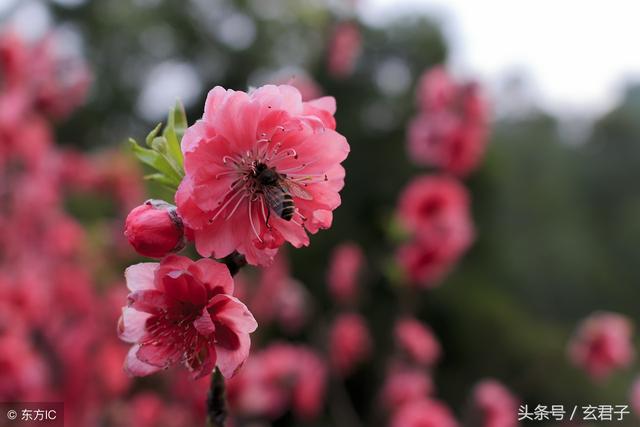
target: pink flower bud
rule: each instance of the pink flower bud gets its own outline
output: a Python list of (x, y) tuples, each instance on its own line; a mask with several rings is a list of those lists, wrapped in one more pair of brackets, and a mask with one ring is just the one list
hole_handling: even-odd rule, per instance
[(125, 225), (125, 235), (136, 251), (142, 255), (155, 258), (161, 258), (169, 253), (181, 250), (185, 246), (184, 229), (182, 221), (178, 215), (174, 206), (159, 200), (148, 200), (144, 204), (133, 209), (127, 217)]

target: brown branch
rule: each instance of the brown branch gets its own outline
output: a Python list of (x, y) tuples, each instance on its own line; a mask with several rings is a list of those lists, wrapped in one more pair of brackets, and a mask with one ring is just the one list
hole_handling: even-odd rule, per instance
[[(225, 381), (220, 371), (216, 368), (212, 376), (210, 388), (206, 399), (207, 423), (207, 427), (225, 427), (225, 422), (228, 415), (228, 411), (226, 403)], [(226, 265), (231, 275), (235, 276), (243, 266), (244, 267), (247, 263), (245, 256), (236, 251), (219, 261)]]
[(228, 414), (226, 402), (225, 383), (224, 377), (217, 368), (212, 375), (211, 385), (206, 399), (207, 415), (207, 423), (208, 427), (224, 427), (226, 419)]
[(245, 256), (241, 254), (235, 251), (220, 261), (225, 264), (229, 270), (230, 274), (234, 276), (238, 273), (241, 268), (247, 265), (247, 262)]

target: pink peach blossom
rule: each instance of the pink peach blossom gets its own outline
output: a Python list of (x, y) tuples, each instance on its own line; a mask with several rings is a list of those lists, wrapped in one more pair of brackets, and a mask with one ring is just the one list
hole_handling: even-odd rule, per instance
[(423, 175), (412, 180), (402, 192), (399, 199), (398, 216), (402, 226), (419, 239), (443, 243), (449, 251), (458, 252), (465, 250), (473, 240), (473, 225), (470, 213), (470, 203), (468, 190), (454, 178), (440, 175)]
[(433, 242), (428, 242), (414, 241), (399, 247), (396, 254), (396, 261), (407, 280), (412, 284), (421, 288), (432, 288), (438, 285), (454, 266), (458, 258), (458, 254), (453, 254), (448, 250), (446, 246)]
[(290, 333), (298, 332), (305, 324), (309, 316), (310, 296), (302, 283), (291, 276), (290, 267), (285, 253), (281, 252), (276, 255), (272, 264), (262, 270), (260, 277), (248, 302), (249, 307), (256, 318), (261, 324), (267, 324), (276, 321), (281, 328)]
[(290, 407), (299, 419), (308, 420), (317, 417), (324, 401), (326, 385), (327, 369), (321, 358), (313, 351), (306, 347), (280, 343), (274, 343), (262, 351), (251, 356), (243, 370), (228, 382), (228, 397), (233, 412), (247, 416), (257, 416), (275, 419), (283, 414)]
[(245, 361), (249, 353), (250, 341), (249, 334), (257, 328), (256, 322), (244, 304), (232, 296), (234, 284), (226, 266), (210, 259), (202, 259), (196, 262), (185, 257), (170, 255), (158, 263), (140, 263), (127, 268), (125, 275), (130, 294), (128, 307), (123, 308), (118, 334), (122, 340), (134, 344), (126, 358), (125, 369), (129, 374), (136, 376), (147, 375), (179, 362), (184, 362), (195, 378), (208, 375), (216, 365), (225, 377), (231, 377)]
[(634, 356), (633, 346), (631, 341), (633, 328), (629, 319), (623, 315), (607, 312), (596, 312), (581, 322), (576, 333), (570, 341), (568, 349), (570, 359), (575, 365), (584, 369), (595, 379), (603, 379), (612, 373), (615, 369), (627, 367), (632, 361)]
[[(286, 240), (297, 248), (310, 244), (307, 232), (314, 233), (331, 225), (332, 211), (340, 205), (339, 192), (344, 184), (344, 169), (340, 164), (347, 156), (349, 149), (346, 139), (335, 131), (335, 99), (328, 97), (304, 103), (297, 89), (287, 85), (275, 86), (267, 85), (247, 93), (215, 87), (208, 95), (203, 117), (187, 130), (182, 141), (182, 148), (185, 158), (185, 176), (176, 195), (178, 211), (186, 225), (193, 230), (197, 250), (203, 256), (223, 257), (237, 250), (244, 255), (250, 264), (268, 265), (279, 248)], [(277, 213), (283, 199), (282, 193), (290, 193), (293, 204), (292, 216)]]
[(474, 228), (469, 209), (469, 197), (466, 189), (453, 177), (437, 176), (421, 176), (414, 179), (403, 191), (400, 197), (397, 216), (400, 223), (410, 234), (411, 239), (397, 250), (396, 260), (409, 281), (427, 287), (435, 286), (447, 273), (470, 246), (474, 237)]
[(391, 420), (391, 427), (457, 427), (458, 424), (449, 408), (439, 401), (428, 399), (424, 399), (412, 402), (400, 408)]
[(353, 22), (341, 22), (333, 30), (329, 44), (328, 49), (327, 65), (329, 73), (336, 78), (345, 78), (352, 74), (361, 51), (362, 45), (360, 30), (357, 24)]
[(348, 242), (342, 244), (335, 248), (331, 256), (327, 279), (331, 295), (337, 301), (344, 304), (353, 303), (357, 297), (358, 291), (358, 276), (362, 269), (365, 262), (364, 255), (361, 248), (355, 243)]
[(401, 319), (396, 323), (394, 331), (396, 343), (400, 350), (412, 361), (420, 365), (431, 366), (438, 360), (441, 354), (440, 344), (430, 328), (414, 318), (405, 317)]
[(336, 318), (331, 328), (330, 335), (330, 358), (333, 366), (337, 371), (339, 375), (346, 376), (350, 374), (356, 367), (370, 356), (372, 349), (372, 343), (368, 328), (363, 317), (355, 313), (342, 314)]
[(487, 104), (476, 83), (456, 83), (442, 67), (435, 67), (424, 74), (419, 84), (417, 97), (420, 110), (408, 126), (408, 149), (411, 159), (418, 164), (437, 167), (460, 176), (465, 176), (476, 168), (483, 156), (486, 144), (488, 124)]
[(448, 108), (454, 101), (458, 90), (457, 86), (452, 77), (441, 64), (430, 69), (422, 75), (419, 81), (417, 91), (417, 99), (419, 108), (425, 111), (437, 111)]
[(482, 427), (516, 427), (518, 424), (518, 411), (519, 403), (509, 390), (496, 380), (486, 379), (476, 385), (473, 392), (473, 396), (474, 408), (479, 412)]
[(426, 398), (433, 392), (433, 383), (431, 378), (424, 369), (419, 369), (402, 366), (395, 366), (390, 369), (382, 388), (381, 402), (391, 413), (395, 413), (398, 409), (408, 403), (421, 400)]

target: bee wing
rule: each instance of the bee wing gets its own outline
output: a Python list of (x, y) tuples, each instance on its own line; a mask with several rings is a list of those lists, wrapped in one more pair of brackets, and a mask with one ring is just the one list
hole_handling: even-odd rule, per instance
[(300, 185), (296, 183), (290, 181), (286, 183), (287, 188), (292, 195), (301, 199), (306, 200), (312, 200), (312, 196)]
[(284, 191), (280, 187), (276, 186), (264, 186), (262, 189), (265, 201), (269, 207), (275, 211), (279, 216), (282, 212), (283, 205), (282, 203)]

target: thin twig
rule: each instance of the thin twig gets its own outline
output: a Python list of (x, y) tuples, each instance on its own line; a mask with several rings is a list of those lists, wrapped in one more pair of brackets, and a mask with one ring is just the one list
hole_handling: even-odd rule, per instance
[[(225, 423), (228, 413), (226, 402), (225, 380), (217, 367), (212, 375), (211, 384), (206, 400), (207, 418), (207, 425), (210, 427), (225, 427)], [(221, 260), (227, 267), (231, 275), (235, 276), (243, 266), (244, 267), (247, 263), (245, 256), (236, 251)]]
[(211, 386), (207, 396), (206, 404), (207, 410), (207, 425), (210, 427), (224, 427), (228, 413), (226, 403), (225, 380), (217, 367), (212, 375)]

